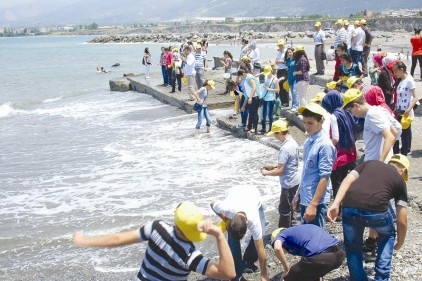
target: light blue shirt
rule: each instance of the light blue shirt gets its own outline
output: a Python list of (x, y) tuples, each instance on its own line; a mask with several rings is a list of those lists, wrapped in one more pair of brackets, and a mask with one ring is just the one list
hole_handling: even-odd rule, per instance
[(198, 90), (199, 92), (199, 98), (203, 100), (202, 108), (203, 107), (207, 107), (207, 100), (208, 92), (206, 88), (207, 87), (202, 87)]
[[(276, 76), (272, 75), (270, 76), (272, 77), (266, 76), (264, 84), (268, 87), (275, 90), (277, 81), (278, 80)], [(263, 100), (266, 101), (274, 101), (275, 99), (275, 92), (273, 91), (266, 90), (263, 88), (260, 90), (264, 91), (263, 96)]]
[(279, 177), (281, 188), (289, 189), (299, 184), (300, 183), (299, 160), (299, 150), (297, 142), (290, 136), (281, 144), (278, 156), (278, 164), (284, 164), (284, 168), (283, 172)]
[(300, 204), (307, 207), (310, 203), (316, 191), (317, 186), (321, 178), (328, 178), (328, 182), (326, 190), (320, 200), (319, 205), (324, 203), (328, 204), (330, 200), (330, 192), (327, 191), (331, 189), (330, 177), (332, 170), (334, 161), (336, 158), (336, 150), (326, 133), (321, 130), (319, 132), (307, 138), (304, 144), (303, 165), (302, 179), (300, 186)]

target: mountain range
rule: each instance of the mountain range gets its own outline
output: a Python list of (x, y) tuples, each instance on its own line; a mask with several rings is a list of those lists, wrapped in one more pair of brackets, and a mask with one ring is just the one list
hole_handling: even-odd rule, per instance
[(327, 0), (323, 1), (305, 0), (287, 1), (263, 0), (259, 1), (245, 0), (238, 1), (216, 0), (155, 0), (151, 1), (139, 0), (63, 0), (59, 1), (49, 0), (21, 0), (11, 2), (6, 5), (0, 4), (0, 26), (23, 26), (28, 25), (32, 26), (90, 24), (94, 22), (101, 25), (112, 25), (150, 23), (177, 20), (189, 20), (199, 17), (260, 17), (264, 16), (281, 17), (291, 17), (316, 14), (337, 17), (347, 17), (351, 14), (367, 9), (376, 13), (387, 9), (422, 8), (420, 0), (386, 0), (382, 1), (376, 0), (363, 0), (359, 1), (341, 0)]

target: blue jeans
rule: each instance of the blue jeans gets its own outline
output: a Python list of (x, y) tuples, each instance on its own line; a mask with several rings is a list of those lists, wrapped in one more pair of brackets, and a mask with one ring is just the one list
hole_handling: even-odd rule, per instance
[(163, 83), (167, 85), (168, 83), (169, 85), (168, 72), (167, 74), (167, 69), (165, 65), (161, 65), (162, 74), (163, 78)]
[(198, 120), (196, 125), (196, 129), (200, 129), (201, 123), (202, 125), (202, 120), (203, 116), (205, 117), (206, 121), (206, 126), (209, 127), (210, 127), (211, 123), (211, 118), (207, 107), (202, 107), (202, 108), (198, 113)]
[(275, 101), (275, 100), (271, 101), (263, 101), (262, 114), (262, 118), (261, 122), (262, 128), (264, 131), (266, 128), (266, 118), (268, 114), (269, 124), (269, 129), (270, 131), (272, 126), (273, 120), (273, 112)]
[[(244, 127), (246, 127), (246, 123), (248, 118), (249, 113), (248, 106), (246, 106), (245, 109), (245, 111), (241, 112), (241, 122)], [(246, 102), (248, 101), (246, 100), (244, 95), (242, 95), (242, 96), (239, 103), (239, 107), (240, 109), (243, 105), (245, 101)]]
[(351, 50), (351, 57), (354, 64), (355, 62), (358, 66), (360, 62), (361, 64), (362, 51)]
[(195, 76), (196, 86), (197, 84), (197, 89), (201, 89), (199, 88), (203, 87), (203, 83), (205, 82), (204, 77), (204, 69), (196, 68), (195, 68), (196, 73)]
[(327, 208), (327, 204), (319, 204), (317, 208), (316, 216), (314, 220), (312, 221), (306, 221), (304, 220), (304, 216), (307, 206), (301, 205), (300, 206), (301, 216), (301, 220), (302, 224), (313, 224), (322, 227), (324, 226), (325, 216), (327, 212), (328, 206)]
[(394, 220), (390, 210), (383, 212), (379, 212), (367, 211), (354, 208), (343, 208), (342, 213), (342, 218), (344, 239), (344, 243), (346, 252), (347, 262), (350, 274), (350, 280), (355, 281), (367, 280), (367, 276), (363, 266), (363, 255), (362, 251), (363, 239), (363, 235), (365, 227), (369, 227), (375, 230), (378, 234), (377, 243), (378, 247), (377, 254), (377, 258), (375, 264), (375, 277), (374, 281), (390, 280), (391, 262), (394, 248), (395, 238), (395, 231)]
[[(241, 277), (246, 264), (256, 262), (258, 259), (258, 254), (255, 245), (254, 241), (251, 237), (246, 248), (244, 254), (242, 259), (242, 257), (240, 240), (237, 240), (232, 237), (228, 231), (228, 242), (234, 261), (236, 273), (236, 277)], [(260, 222), (262, 229), (262, 240), (265, 235), (265, 216), (264, 211), (262, 205), (259, 209)]]
[(289, 84), (290, 89), (292, 96), (292, 108), (296, 108), (296, 110), (299, 106), (299, 100), (297, 91), (296, 86), (296, 82), (292, 83), (294, 84)]

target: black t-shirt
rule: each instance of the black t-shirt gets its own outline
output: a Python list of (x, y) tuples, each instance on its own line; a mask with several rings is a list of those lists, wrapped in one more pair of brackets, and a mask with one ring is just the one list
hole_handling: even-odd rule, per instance
[(377, 212), (385, 212), (388, 208), (388, 204), (391, 199), (394, 199), (396, 205), (400, 205), (406, 207), (408, 201), (406, 184), (398, 172), (395, 166), (387, 164), (377, 160), (372, 160), (363, 163), (350, 172), (355, 175), (356, 179), (351, 186), (345, 195), (342, 207), (346, 207)]

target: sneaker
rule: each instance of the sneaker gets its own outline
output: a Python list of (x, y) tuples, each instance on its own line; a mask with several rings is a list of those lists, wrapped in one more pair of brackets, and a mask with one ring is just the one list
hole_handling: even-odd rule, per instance
[(266, 132), (266, 130), (265, 129), (261, 129), (260, 132), (261, 134), (265, 134)]
[(260, 272), (259, 266), (258, 268), (254, 263), (251, 263), (245, 262), (245, 266), (243, 272), (243, 273), (247, 273), (247, 274)]
[(364, 242), (362, 249), (362, 251), (367, 253), (370, 252), (375, 252), (377, 247), (376, 239), (374, 238), (367, 238)]

